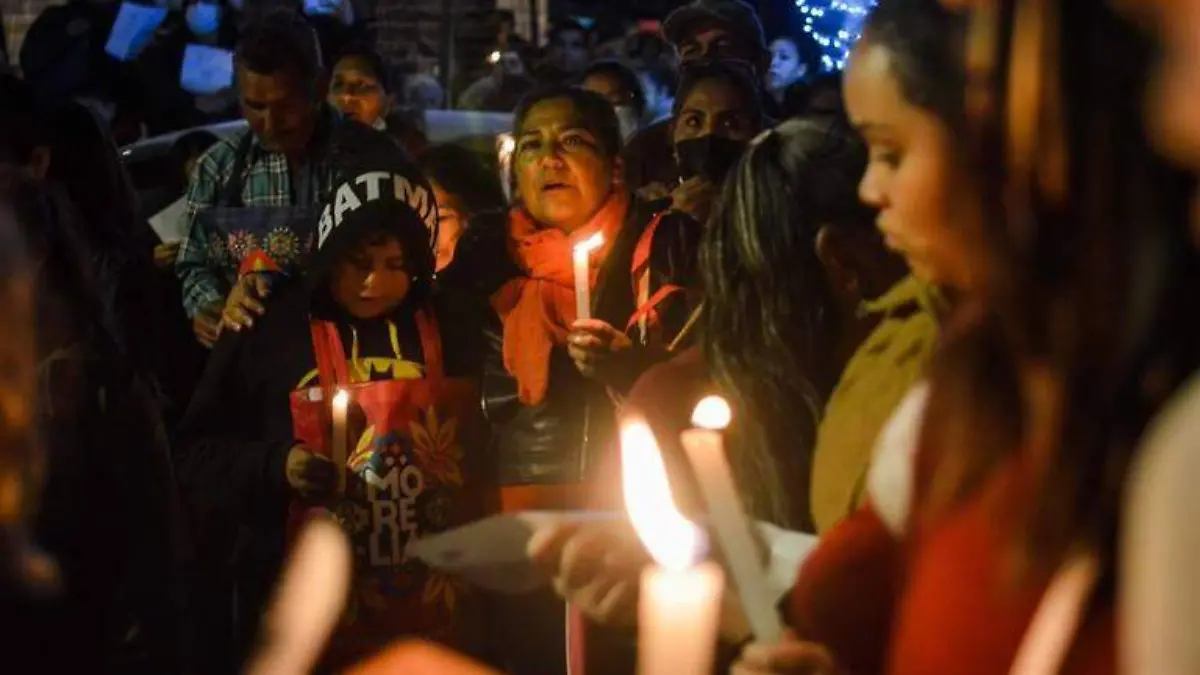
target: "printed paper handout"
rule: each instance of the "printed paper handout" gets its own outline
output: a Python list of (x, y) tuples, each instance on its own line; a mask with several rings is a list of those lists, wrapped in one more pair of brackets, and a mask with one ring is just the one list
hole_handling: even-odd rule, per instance
[(189, 44), (185, 49), (180, 78), (181, 87), (187, 92), (197, 95), (214, 94), (233, 85), (233, 53), (229, 50), (196, 44)]
[(167, 9), (143, 5), (131, 2), (122, 2), (105, 46), (105, 52), (119, 60), (124, 61), (134, 60), (148, 44), (167, 15)]

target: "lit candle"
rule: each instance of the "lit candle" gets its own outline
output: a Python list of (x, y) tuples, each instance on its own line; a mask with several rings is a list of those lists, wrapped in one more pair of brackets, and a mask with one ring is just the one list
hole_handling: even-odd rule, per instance
[(656, 563), (642, 574), (639, 605), (638, 675), (709, 675), (713, 664), (724, 581), (722, 569), (713, 562), (697, 563), (705, 546), (703, 532), (679, 512), (672, 498), (664, 464), (652, 432), (644, 422), (629, 422), (621, 429), (622, 476), (626, 507), (635, 530)]
[(598, 232), (574, 247), (573, 251), (575, 294), (578, 319), (590, 319), (590, 284), (589, 265), (591, 252), (603, 245), (604, 241), (602, 234)]
[(759, 548), (752, 534), (753, 525), (743, 510), (724, 451), (721, 429), (728, 427), (732, 413), (725, 400), (717, 396), (709, 396), (700, 401), (693, 411), (692, 422), (697, 428), (683, 432), (681, 440), (697, 479), (717, 541), (725, 557), (725, 561), (750, 626), (758, 641), (775, 643), (783, 638), (783, 628), (775, 604), (775, 598), (767, 583), (767, 574), (757, 555)]
[(346, 483), (346, 467), (348, 459), (347, 448), (348, 439), (347, 426), (347, 415), (349, 399), (349, 393), (343, 389), (339, 389), (332, 400), (332, 433), (331, 458), (337, 470), (338, 482), (337, 486), (338, 494), (344, 494)]

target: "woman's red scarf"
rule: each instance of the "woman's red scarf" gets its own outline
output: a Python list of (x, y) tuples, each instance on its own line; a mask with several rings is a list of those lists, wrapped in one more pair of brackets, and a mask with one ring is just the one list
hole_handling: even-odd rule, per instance
[(570, 326), (577, 319), (574, 293), (573, 246), (601, 231), (605, 243), (592, 257), (589, 284), (594, 289), (600, 267), (622, 228), (630, 199), (624, 190), (617, 189), (588, 223), (569, 235), (558, 229), (539, 226), (520, 205), (509, 211), (509, 250), (524, 275), (508, 282), (492, 296), (491, 302), (503, 321), (503, 356), (506, 370), (517, 379), (519, 400), (525, 405), (536, 405), (544, 400), (548, 386), (550, 353), (555, 345), (565, 345)]

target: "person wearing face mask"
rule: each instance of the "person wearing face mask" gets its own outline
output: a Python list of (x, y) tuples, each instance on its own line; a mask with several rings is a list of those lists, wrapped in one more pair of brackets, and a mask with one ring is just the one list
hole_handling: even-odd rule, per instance
[(581, 86), (585, 89), (601, 95), (612, 103), (620, 124), (622, 137), (625, 142), (639, 129), (646, 112), (646, 98), (640, 79), (632, 69), (615, 60), (600, 60), (589, 66), (582, 77)]
[[(704, 60), (734, 60), (743, 62), (753, 71), (761, 84), (765, 81), (771, 62), (764, 31), (759, 15), (752, 5), (744, 0), (695, 0), (669, 14), (662, 25), (662, 36), (677, 50), (681, 64)], [(644, 199), (655, 199), (666, 195), (679, 179), (679, 168), (673, 160), (672, 141), (669, 124), (664, 121), (647, 126), (630, 139), (623, 153), (628, 184), (632, 192)], [(764, 109), (770, 117), (776, 117), (772, 99), (763, 93)]]
[(688, 328), (699, 301), (696, 265), (699, 243), (714, 198), (724, 178), (736, 164), (748, 142), (765, 127), (765, 116), (759, 103), (761, 91), (752, 72), (735, 61), (697, 62), (684, 67), (672, 127), (673, 155), (681, 171), (681, 180), (669, 197), (643, 204), (640, 211), (646, 214), (631, 260), (631, 275), (636, 310), (621, 327), (594, 320), (578, 322), (569, 338), (571, 356), (584, 376), (596, 378), (618, 391), (624, 391), (645, 369), (688, 341)]

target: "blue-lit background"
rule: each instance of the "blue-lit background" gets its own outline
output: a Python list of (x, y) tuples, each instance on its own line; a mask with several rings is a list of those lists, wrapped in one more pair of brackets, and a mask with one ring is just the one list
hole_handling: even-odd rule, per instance
[(875, 0), (795, 0), (795, 6), (801, 17), (803, 31), (812, 37), (822, 51), (822, 68), (828, 71), (844, 69), (850, 49), (860, 35), (864, 19), (874, 5)]

